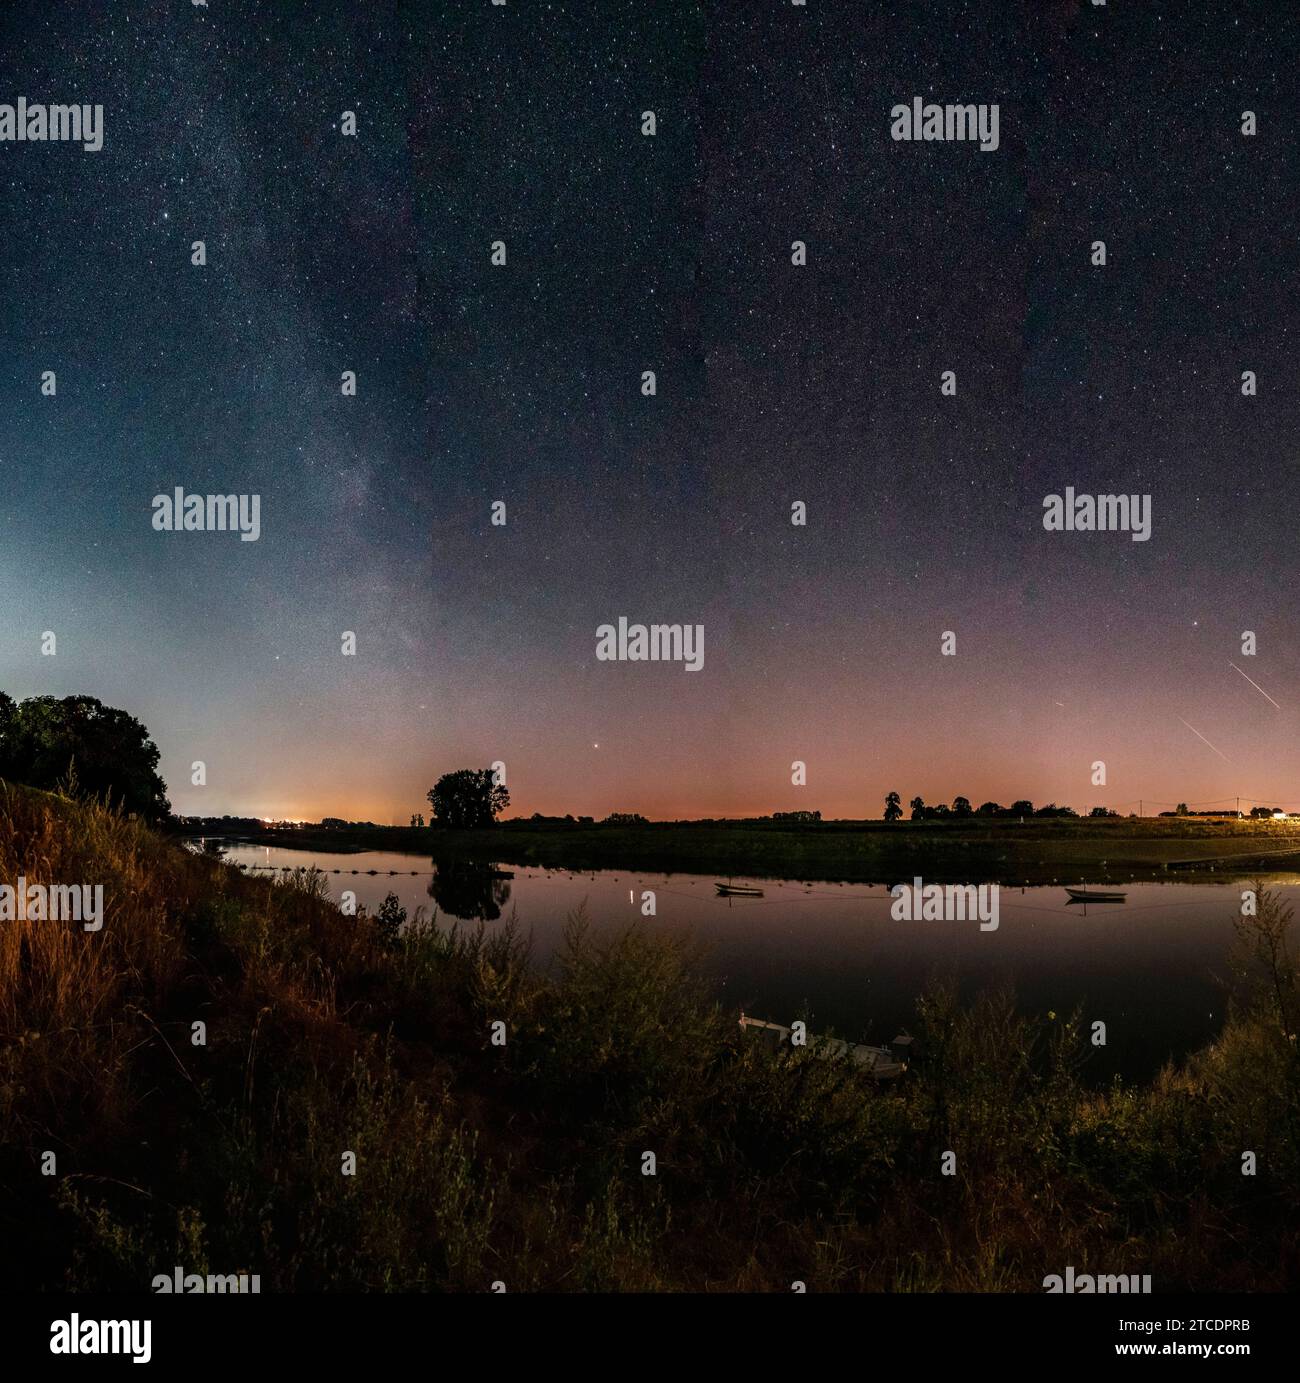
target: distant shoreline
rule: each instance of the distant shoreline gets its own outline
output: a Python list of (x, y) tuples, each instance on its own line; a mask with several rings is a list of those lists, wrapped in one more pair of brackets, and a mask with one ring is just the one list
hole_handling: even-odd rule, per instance
[(263, 846), (339, 854), (381, 851), (418, 855), (428, 859), (471, 858), (516, 865), (571, 869), (623, 869), (829, 881), (890, 882), (918, 875), (934, 881), (996, 881), (1032, 884), (1062, 881), (1171, 880), (1300, 871), (1300, 822), (1214, 821), (1178, 818), (1049, 819), (944, 822), (833, 821), (793, 825), (769, 820), (669, 822), (606, 826), (508, 820), (486, 830), (371, 826), (233, 833), (226, 838)]

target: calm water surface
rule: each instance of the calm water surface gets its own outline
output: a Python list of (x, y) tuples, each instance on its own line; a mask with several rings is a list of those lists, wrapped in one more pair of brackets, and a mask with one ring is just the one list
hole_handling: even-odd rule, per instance
[[(418, 907), (493, 929), (514, 915), (524, 935), (531, 933), (534, 959), (545, 966), (560, 947), (566, 918), (582, 905), (595, 928), (613, 930), (635, 923), (692, 937), (706, 948), (701, 966), (723, 1003), (780, 1023), (809, 1013), (813, 1032), (830, 1028), (849, 1040), (884, 1042), (915, 1022), (915, 996), (935, 973), (956, 976), (965, 995), (1004, 980), (1012, 982), (1022, 1009), (1067, 1014), (1079, 1003), (1087, 1020), (1107, 1023), (1108, 1043), (1088, 1065), (1096, 1076), (1149, 1077), (1169, 1056), (1179, 1056), (1213, 1038), (1224, 1019), (1224, 981), (1244, 884), (1132, 883), (1124, 905), (1069, 905), (1062, 887), (1002, 887), (998, 930), (981, 933), (978, 922), (894, 921), (885, 886), (748, 879), (765, 889), (762, 899), (718, 898), (712, 876), (607, 870), (585, 873), (505, 865), (506, 879), (484, 864), (433, 865), (425, 857), (374, 852), (344, 855), (236, 844), (228, 849), (231, 862), (280, 869), (314, 865), (322, 870), (336, 902), (347, 888), (372, 912), (392, 890), (411, 914)], [(1289, 875), (1271, 883), (1293, 904), (1300, 902), (1300, 879)], [(641, 895), (655, 892), (657, 913), (652, 920), (641, 916)]]

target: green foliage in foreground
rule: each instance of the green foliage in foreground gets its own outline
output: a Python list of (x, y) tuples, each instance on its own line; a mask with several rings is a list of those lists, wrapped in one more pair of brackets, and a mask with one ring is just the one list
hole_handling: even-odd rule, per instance
[[(1038, 1290), (1048, 1272), (1151, 1273), (1156, 1290), (1286, 1289), (1300, 1277), (1300, 1068), (1295, 1041), (1300, 1005), (1285, 912), (1264, 893), (1258, 919), (1244, 919), (1236, 1001), (1220, 1041), (1146, 1087), (1090, 1091), (1078, 1076), (1086, 1043), (1075, 1019), (1018, 1014), (1008, 994), (988, 994), (965, 1008), (942, 986), (924, 995), (917, 1018), (922, 1057), (903, 1081), (879, 1088), (854, 1068), (805, 1051), (774, 1057), (707, 998), (687, 947), (636, 927), (610, 936), (575, 918), (554, 973), (539, 974), (511, 925), (465, 932), (424, 917), (345, 918), (326, 902), (319, 875), (274, 884), (182, 850), (116, 814), (0, 784), (0, 881), (104, 881), (107, 925), (93, 936), (44, 922), (0, 923), (0, 1286), (145, 1290), (156, 1272), (259, 1272), (263, 1290), (545, 1290), (787, 1290), (796, 1278), (813, 1290)], [(40, 1174), (45, 1151), (56, 1153), (57, 1176)], [(956, 1176), (939, 1174), (947, 1150), (956, 1153)], [(1257, 1176), (1241, 1175), (1246, 1151), (1257, 1156)], [(656, 1176), (642, 1175), (644, 1152), (656, 1154)], [(344, 1152), (356, 1154), (356, 1176), (342, 1175)], [(206, 1024), (206, 1046), (192, 1044), (194, 1022)]]

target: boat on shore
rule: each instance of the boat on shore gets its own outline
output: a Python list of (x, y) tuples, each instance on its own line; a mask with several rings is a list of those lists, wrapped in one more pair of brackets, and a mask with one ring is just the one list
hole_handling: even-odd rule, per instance
[(1066, 891), (1071, 902), (1122, 903), (1126, 901), (1127, 893), (1123, 891), (1110, 891), (1081, 888), (1074, 888), (1066, 886)]
[(763, 897), (763, 890), (758, 887), (727, 884), (715, 881), (715, 887), (719, 896)]
[[(851, 1043), (838, 1039), (802, 1034), (800, 1044), (823, 1058), (845, 1057), (878, 1079), (896, 1078), (908, 1069), (913, 1042), (911, 1035), (902, 1033), (887, 1047)], [(793, 1046), (793, 1027), (750, 1017), (741, 1012), (740, 1027), (764, 1039), (773, 1050), (782, 1050)]]

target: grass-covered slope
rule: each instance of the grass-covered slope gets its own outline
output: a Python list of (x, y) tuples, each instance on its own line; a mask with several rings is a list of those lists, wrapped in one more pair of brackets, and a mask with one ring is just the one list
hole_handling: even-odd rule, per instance
[[(961, 1009), (940, 989), (920, 1005), (920, 1058), (902, 1082), (880, 1089), (856, 1070), (805, 1052), (774, 1058), (700, 992), (683, 948), (633, 929), (601, 941), (579, 923), (557, 973), (539, 976), (509, 928), (474, 934), (416, 924), (398, 941), (375, 918), (341, 916), (308, 874), (285, 884), (249, 877), (97, 808), (0, 783), (0, 883), (104, 883), (107, 921), (97, 934), (51, 921), (0, 922), (0, 1284), (10, 1289), (146, 1289), (158, 1272), (260, 1273), (263, 1292), (319, 1289), (584, 1290), (828, 1290), (1038, 1290), (1049, 1272), (1151, 1273), (1155, 1289), (1286, 1288), (1299, 1278), (1300, 1069), (1294, 1036), (1296, 983), (1271, 904), (1249, 939), (1276, 961), (1214, 1047), (1147, 1088), (1090, 1093), (1075, 1078), (1085, 1036), (1061, 1017), (1020, 1018), (1004, 995)], [(1256, 1154), (1257, 1175), (1242, 1176), (1243, 1152)]]

